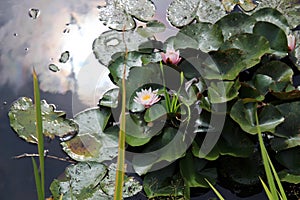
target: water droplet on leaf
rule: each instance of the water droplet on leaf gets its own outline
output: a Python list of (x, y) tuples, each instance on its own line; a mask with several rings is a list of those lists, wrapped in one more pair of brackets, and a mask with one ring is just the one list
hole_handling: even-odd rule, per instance
[(71, 29), (67, 28), (63, 30), (63, 33), (69, 33), (71, 31), (69, 30)]
[(59, 61), (59, 62), (64, 63), (66, 63), (69, 59), (70, 55), (69, 51), (66, 51), (62, 53), (60, 58)]
[(7, 102), (5, 101), (4, 100), (3, 105), (7, 105)]
[(52, 70), (50, 71), (56, 72), (60, 71), (59, 67), (54, 64), (50, 64), (49, 66), (49, 70)]
[(25, 48), (25, 51), (29, 51), (29, 48)]
[(17, 37), (19, 35), (16, 33), (14, 33), (13, 36)]
[(31, 8), (31, 10), (30, 8), (28, 13), (30, 18), (35, 19), (37, 19), (38, 18), (40, 14), (40, 10), (35, 8)]

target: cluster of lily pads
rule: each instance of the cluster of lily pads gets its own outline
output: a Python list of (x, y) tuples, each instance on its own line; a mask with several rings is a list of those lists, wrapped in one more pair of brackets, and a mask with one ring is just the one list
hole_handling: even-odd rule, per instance
[[(148, 198), (181, 198), (194, 188), (209, 188), (207, 180), (213, 184), (228, 185), (234, 190), (253, 189), (255, 193), (261, 190), (259, 177), (265, 177), (258, 144), (257, 125), (263, 133), (266, 147), (282, 181), (292, 184), (300, 184), (300, 146), (299, 139), (300, 92), (296, 78), (300, 71), (299, 58), (299, 33), (292, 28), (284, 14), (273, 8), (263, 8), (248, 14), (241, 12), (226, 13), (213, 22), (201, 22), (200, 5), (199, 1), (175, 1), (170, 5), (169, 19), (174, 26), (180, 27), (178, 33), (163, 42), (155, 39), (154, 35), (165, 30), (164, 25), (157, 21), (150, 21), (134, 30), (133, 22), (127, 21), (128, 26), (120, 25), (127, 16), (116, 19), (108, 16), (113, 13), (123, 15), (122, 9), (139, 19), (148, 20), (149, 16), (139, 16), (137, 11), (122, 4), (108, 4), (108, 11), (101, 7), (100, 11), (108, 13), (100, 17), (112, 28), (124, 31), (111, 30), (102, 34), (94, 41), (93, 51), (100, 63), (109, 68), (111, 81), (119, 87), (106, 92), (100, 100), (98, 106), (78, 113), (73, 119), (65, 119), (65, 113), (55, 110), (55, 106), (42, 102), (43, 127), (45, 136), (60, 137), (63, 150), (77, 163), (66, 168), (64, 180), (54, 180), (50, 188), (54, 199), (84, 199), (113, 199), (114, 182), (116, 170), (115, 163), (118, 152), (119, 119), (121, 107), (121, 91), (126, 91), (126, 158), (127, 172), (135, 173), (134, 178), (129, 175), (125, 178), (123, 196), (129, 197), (143, 191)], [(19, 99), (12, 105), (9, 115), (13, 129), (23, 138), (29, 142), (36, 143), (34, 116), (34, 106), (29, 98), (24, 97)], [(174, 8), (177, 4), (190, 6), (196, 12), (182, 13), (191, 16), (174, 16)], [(258, 112), (259, 125), (254, 120)], [(125, 86), (121, 81), (125, 77)], [(142, 181), (138, 181), (135, 177), (140, 177)], [(233, 7), (227, 4), (230, 11)]]

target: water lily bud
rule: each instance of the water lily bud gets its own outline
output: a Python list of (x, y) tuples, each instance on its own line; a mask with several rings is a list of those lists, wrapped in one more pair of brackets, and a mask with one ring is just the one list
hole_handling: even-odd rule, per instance
[(181, 58), (179, 55), (180, 55), (179, 50), (176, 51), (172, 48), (167, 48), (166, 51), (166, 53), (161, 52), (162, 59), (164, 62), (164, 63), (168, 64), (172, 64), (176, 65), (180, 62)]
[(136, 96), (137, 95), (134, 99), (135, 102), (140, 104), (144, 106), (145, 108), (149, 108), (150, 107), (161, 99), (160, 98), (157, 94), (158, 90), (159, 89), (152, 91), (152, 90), (151, 86), (148, 90), (146, 89), (142, 89), (141, 92), (136, 92)]
[(295, 49), (296, 45), (296, 39), (294, 35), (289, 34), (287, 37), (288, 45), (288, 47), (289, 51), (293, 51)]

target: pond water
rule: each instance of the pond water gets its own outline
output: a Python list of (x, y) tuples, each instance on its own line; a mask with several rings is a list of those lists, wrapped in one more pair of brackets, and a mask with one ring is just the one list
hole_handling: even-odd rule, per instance
[[(105, 2), (100, 0), (76, 0), (62, 1), (58, 0), (36, 1), (0, 0), (0, 109), (0, 199), (6, 200), (27, 199), (36, 199), (36, 194), (32, 163), (29, 157), (15, 159), (14, 157), (25, 153), (32, 154), (37, 152), (37, 146), (30, 144), (19, 138), (9, 125), (9, 120), (7, 114), (13, 101), (22, 96), (33, 97), (33, 87), (31, 73), (34, 66), (40, 79), (41, 99), (46, 99), (48, 103), (55, 104), (58, 110), (62, 110), (67, 113), (67, 117), (71, 118), (77, 113), (89, 107), (95, 106), (102, 93), (108, 89), (114, 87), (108, 80), (108, 71), (99, 64), (92, 53), (92, 42), (100, 33), (109, 30), (99, 22), (97, 7)], [(70, 163), (54, 159), (47, 158), (45, 163), (46, 179), (46, 188), (48, 188), (53, 179), (61, 175)], [(45, 142), (45, 149), (49, 149), (49, 154), (64, 159), (67, 155), (61, 150), (58, 140)], [(165, 11), (171, 0), (164, 1), (154, 0), (157, 7), (156, 18), (168, 25), (165, 16)], [(261, 193), (248, 198), (240, 198), (228, 190), (218, 187), (227, 199), (266, 199), (265, 195)], [(196, 199), (208, 199), (215, 195), (210, 191)], [(166, 35), (175, 32), (170, 25)], [(66, 51), (70, 52), (70, 57), (66, 54), (61, 55)], [(50, 192), (46, 189), (46, 196), (50, 196)], [(143, 195), (140, 195), (134, 199), (142, 199)], [(157, 36), (163, 38), (164, 34)]]

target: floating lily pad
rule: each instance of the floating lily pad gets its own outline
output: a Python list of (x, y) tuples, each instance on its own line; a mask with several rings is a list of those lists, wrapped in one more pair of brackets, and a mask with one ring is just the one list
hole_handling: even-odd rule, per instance
[[(204, 23), (198, 22), (200, 23), (191, 24), (186, 26), (181, 29), (177, 35), (178, 38), (181, 34), (182, 34), (187, 36), (196, 41), (194, 42), (198, 44), (198, 47), (195, 48), (197, 48), (204, 52), (208, 52), (211, 51), (216, 50), (220, 47), (223, 42), (223, 38), (222, 31), (217, 25), (215, 25), (208, 23)], [(182, 38), (183, 40), (180, 42), (185, 43), (186, 43), (186, 39)]]
[[(137, 33), (133, 31), (120, 32), (112, 30), (111, 31), (103, 32), (98, 38), (94, 40), (93, 45), (93, 51), (95, 55), (99, 62), (106, 66), (108, 66), (112, 56), (113, 55), (118, 52), (125, 52), (127, 47), (128, 52), (129, 51), (133, 51), (138, 50), (140, 44), (144, 42), (148, 41), (148, 39), (141, 36)], [(125, 42), (126, 44), (126, 49), (125, 46)], [(123, 39), (124, 36), (124, 41)]]
[(119, 98), (119, 88), (116, 88), (112, 89), (106, 92), (103, 96), (99, 101), (99, 105), (105, 106), (107, 107), (116, 108), (118, 106)]
[(75, 160), (80, 161), (94, 161), (101, 162), (105, 160), (111, 160), (118, 155), (118, 137), (115, 132), (103, 131), (111, 114), (108, 109), (102, 108), (92, 108), (84, 111), (78, 114), (74, 118), (75, 122), (79, 124), (79, 132), (77, 136), (68, 141), (61, 143), (63, 149), (69, 156)]
[(202, 22), (207, 22), (214, 23), (226, 14), (225, 10), (220, 1), (216, 0), (191, 0), (193, 1), (187, 0), (173, 0), (168, 9), (168, 19), (171, 23), (173, 25), (177, 27), (181, 27), (190, 23), (195, 19), (196, 19)]
[(241, 86), (239, 81), (218, 81), (216, 82), (211, 82), (211, 83), (208, 87), (208, 96), (211, 103), (224, 103), (233, 99), (237, 97), (239, 93), (239, 89)]
[(173, 164), (171, 165), (166, 167), (162, 169), (152, 172), (146, 174), (144, 178), (143, 185), (144, 190), (148, 198), (151, 199), (157, 197), (161, 197), (158, 199), (162, 199), (165, 197), (182, 197), (184, 193), (184, 182), (181, 176), (178, 171), (175, 167), (177, 167)]
[(106, 1), (106, 5), (104, 6), (99, 8), (99, 13), (100, 11), (99, 17), (100, 21), (104, 21), (104, 24), (108, 25), (110, 28), (118, 30), (129, 30), (135, 28), (136, 24), (133, 18), (134, 17), (140, 20), (145, 21), (149, 21), (154, 16), (155, 12), (155, 7), (152, 1), (150, 0), (117, 0), (115, 1)]
[(279, 27), (287, 34), (288, 34), (290, 30), (288, 22), (286, 19), (284, 15), (277, 10), (273, 8), (263, 8), (259, 10), (252, 14), (252, 18), (253, 17), (258, 21), (262, 21), (271, 23)]
[(152, 20), (154, 21), (150, 21), (146, 23), (146, 27), (143, 27), (141, 26), (137, 28), (137, 32), (142, 36), (147, 38), (152, 37), (157, 33), (164, 32), (166, 28), (164, 24), (156, 20)]
[(282, 55), (283, 56), (287, 55), (288, 50), (287, 37), (284, 31), (284, 30), (273, 24), (268, 22), (257, 22), (253, 28), (253, 33), (259, 35), (263, 36), (269, 41), (271, 49), (275, 51), (272, 53), (278, 53), (278, 55)]
[[(230, 114), (231, 118), (238, 123), (243, 130), (251, 134), (256, 134), (257, 132), (257, 126), (255, 116), (256, 111), (257, 113), (257, 104), (255, 103), (243, 103), (243, 101), (242, 100), (238, 100), (232, 107)], [(270, 104), (266, 106), (260, 111), (258, 115), (259, 121), (259, 126), (262, 132), (270, 132), (274, 133), (276, 127), (284, 121), (284, 117), (276, 107)]]
[(150, 170), (152, 166), (162, 161), (164, 162), (166, 161), (171, 163), (184, 155), (187, 148), (187, 144), (185, 143), (183, 133), (176, 129), (169, 127), (164, 129), (160, 135), (156, 138), (147, 143), (145, 147), (141, 153), (134, 156), (133, 161), (133, 166), (135, 170), (139, 175), (146, 174)]
[(290, 183), (295, 184), (300, 184), (300, 173), (296, 174), (294, 174), (287, 170), (283, 170), (279, 172), (278, 171), (278, 175), (281, 181)]
[(238, 34), (245, 33), (252, 33), (252, 30), (256, 22), (255, 18), (245, 14), (241, 13), (231, 13), (222, 18), (218, 21), (216, 23), (222, 31), (223, 33), (224, 39), (226, 40), (231, 37)]
[[(68, 200), (72, 199), (77, 200), (95, 200), (99, 199), (108, 200), (112, 200), (115, 186), (115, 180), (116, 168), (114, 163), (107, 168), (104, 164), (93, 162), (81, 162), (77, 164), (68, 166), (65, 171), (65, 178), (61, 180), (56, 179), (51, 183), (50, 189), (55, 200), (60, 199), (61, 194), (63, 200)], [(142, 187), (137, 180), (132, 177), (125, 176), (123, 195), (124, 198), (132, 196), (136, 194), (142, 190)]]
[[(37, 143), (36, 131), (36, 127), (35, 123), (36, 119), (35, 112), (35, 108), (33, 104), (31, 99), (27, 97), (21, 97), (13, 103), (8, 114), (10, 119), (10, 124), (12, 128), (16, 131), (19, 136), (29, 142), (33, 143)], [(73, 121), (65, 118), (66, 114), (65, 112), (56, 110), (54, 104), (48, 104), (45, 100), (41, 100), (41, 108), (43, 124), (43, 131), (44, 135), (52, 139), (56, 136), (63, 138), (72, 135), (76, 135), (78, 130), (78, 125)]]
[(192, 155), (191, 153), (187, 153), (185, 157), (184, 158), (180, 160), (180, 172), (184, 180), (185, 184), (189, 187), (203, 187), (208, 188), (209, 186), (205, 179), (207, 179), (211, 184), (215, 184), (216, 183), (217, 173), (217, 169), (215, 168), (205, 168), (206, 164), (208, 163), (206, 160), (197, 158)]
[(276, 160), (282, 165), (287, 168), (288, 172), (295, 175), (300, 175), (300, 154), (300, 146), (278, 152), (276, 155)]

